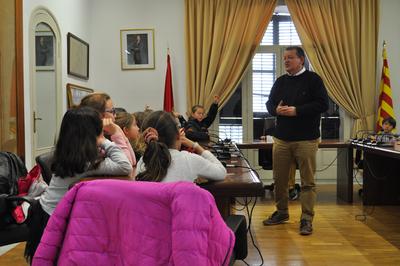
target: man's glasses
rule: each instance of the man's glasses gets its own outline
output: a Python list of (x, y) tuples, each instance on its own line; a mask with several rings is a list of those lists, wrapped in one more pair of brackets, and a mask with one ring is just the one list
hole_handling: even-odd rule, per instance
[(112, 109), (107, 109), (104, 111), (111, 114), (114, 115), (116, 114), (116, 112), (115, 108), (110, 108)]

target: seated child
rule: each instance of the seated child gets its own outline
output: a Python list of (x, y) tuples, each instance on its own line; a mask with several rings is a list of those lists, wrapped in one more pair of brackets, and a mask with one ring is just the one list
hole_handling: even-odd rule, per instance
[(378, 135), (377, 135), (375, 140), (379, 143), (390, 143), (390, 145), (394, 143), (395, 139), (395, 137), (393, 134), (393, 132), (396, 126), (396, 120), (390, 117), (386, 118), (382, 121), (382, 128), (380, 132), (378, 132)]
[(382, 121), (382, 131), (381, 129), (380, 133), (387, 134), (392, 134), (394, 129), (396, 128), (396, 120), (390, 117), (386, 118)]
[[(135, 117), (131, 114), (126, 112), (117, 112), (115, 119), (115, 123), (121, 128), (124, 134), (123, 140), (125, 144), (131, 146), (130, 141), (132, 141), (136, 140), (139, 136), (139, 129), (136, 123)], [(132, 153), (128, 153), (128, 158), (131, 162), (134, 167), (136, 164), (136, 159), (135, 154), (132, 150)]]
[(210, 138), (208, 131), (208, 129), (214, 121), (218, 112), (219, 95), (214, 96), (214, 103), (210, 107), (209, 111), (206, 117), (205, 117), (204, 107), (200, 105), (193, 106), (191, 112), (191, 116), (185, 126), (185, 133), (187, 138), (194, 141), (208, 141)]
[(87, 95), (82, 99), (80, 103), (80, 107), (90, 107), (94, 109), (99, 112), (101, 120), (103, 119), (104, 128), (104, 132), (105, 136), (113, 142), (117, 144), (123, 151), (131, 162), (132, 166), (136, 166), (136, 159), (131, 145), (125, 141), (125, 136), (121, 128), (115, 124), (116, 110), (114, 106), (113, 102), (111, 98), (107, 93), (99, 92), (95, 92)]
[(136, 123), (139, 129), (139, 135), (135, 140), (131, 140), (130, 142), (135, 153), (135, 154), (137, 161), (142, 157), (146, 147), (145, 144), (142, 133), (142, 129), (141, 129), (143, 122), (147, 116), (153, 112), (154, 111), (147, 106), (146, 107), (144, 111), (140, 111), (133, 113), (134, 118), (135, 116)]
[[(396, 127), (396, 120), (390, 117), (386, 117), (382, 122), (382, 129), (375, 135), (371, 137), (371, 141), (375, 142), (376, 143), (388, 143), (395, 139), (392, 136), (393, 132)], [(354, 161), (358, 169), (363, 169), (363, 154), (362, 150), (357, 149)]]
[[(226, 169), (216, 157), (209, 151), (204, 149), (196, 142), (190, 140), (185, 137), (183, 130), (179, 131), (178, 127), (172, 114), (162, 111), (157, 111), (152, 113), (147, 117), (142, 126), (144, 139), (147, 145), (146, 149), (142, 158), (138, 162), (136, 170), (137, 173), (136, 180), (141, 181), (171, 182), (184, 181), (188, 181), (192, 182), (199, 177), (216, 180), (223, 180), (226, 175)], [(195, 153), (191, 153), (186, 151), (180, 151), (181, 145), (192, 148)]]
[(123, 152), (117, 145), (104, 137), (103, 132), (106, 126), (101, 119), (99, 113), (94, 109), (87, 107), (78, 107), (67, 111), (63, 117), (51, 164), (51, 168), (53, 175), (49, 185), (41, 195), (39, 200), (32, 205), (29, 210), (29, 217), (27, 224), (31, 232), (25, 248), (25, 256), (29, 263), (32, 258), (40, 241), (42, 235), (47, 222), (55, 209), (58, 203), (68, 191), (69, 186), (84, 177), (90, 176), (107, 175), (126, 175), (130, 174), (132, 170), (132, 166)]

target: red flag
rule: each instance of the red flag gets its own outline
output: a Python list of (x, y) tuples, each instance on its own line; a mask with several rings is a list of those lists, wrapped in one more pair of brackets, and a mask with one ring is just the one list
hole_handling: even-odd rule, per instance
[(170, 56), (168, 53), (167, 58), (167, 66), (165, 82), (164, 101), (164, 108), (163, 106), (164, 111), (169, 112), (173, 111), (174, 107), (173, 91), (172, 82), (172, 75), (170, 61)]

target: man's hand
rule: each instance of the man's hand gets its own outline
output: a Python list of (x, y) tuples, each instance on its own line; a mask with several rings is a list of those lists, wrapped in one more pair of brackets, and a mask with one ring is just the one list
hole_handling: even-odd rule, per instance
[(295, 116), (297, 115), (296, 111), (296, 107), (293, 106), (283, 105), (283, 101), (280, 101), (276, 109), (276, 111), (277, 115), (284, 116)]
[(214, 98), (214, 103), (217, 104), (218, 104), (220, 99), (219, 95), (215, 95)]

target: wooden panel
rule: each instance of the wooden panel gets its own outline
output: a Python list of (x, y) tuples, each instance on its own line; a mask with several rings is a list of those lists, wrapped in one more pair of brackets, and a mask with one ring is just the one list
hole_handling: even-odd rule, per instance
[(209, 181), (205, 184), (201, 184), (201, 187), (211, 192), (214, 196), (237, 197), (249, 197), (264, 196), (264, 190), (263, 185), (261, 181), (253, 171), (249, 169), (250, 167), (244, 159), (236, 158), (226, 161), (229, 166), (229, 164), (239, 166), (234, 168), (228, 167), (227, 170), (228, 173), (224, 181)]
[(23, 5), (22, 0), (15, 0), (16, 6), (16, 16), (15, 20), (16, 26), (16, 31), (15, 35), (16, 43), (16, 69), (17, 99), (17, 154), (24, 160), (25, 154), (25, 138), (24, 103), (23, 70), (23, 24), (22, 17)]

